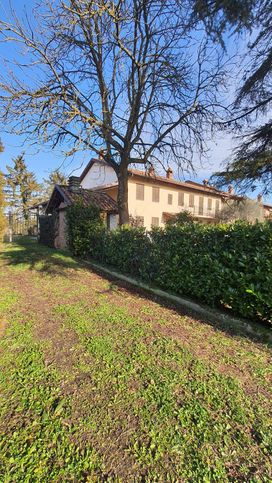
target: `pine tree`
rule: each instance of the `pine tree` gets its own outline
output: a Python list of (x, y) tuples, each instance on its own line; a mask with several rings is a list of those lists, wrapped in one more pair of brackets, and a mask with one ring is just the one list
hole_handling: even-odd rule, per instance
[(202, 21), (209, 35), (223, 43), (224, 35), (230, 27), (235, 33), (247, 29), (255, 38), (248, 44), (247, 65), (244, 73), (243, 80), (235, 99), (233, 114), (229, 124), (238, 129), (240, 133), (243, 129), (244, 134), (242, 142), (234, 154), (234, 158), (228, 163), (225, 170), (215, 173), (213, 178), (219, 188), (232, 182), (242, 191), (253, 190), (261, 184), (263, 193), (272, 192), (272, 119), (271, 115), (272, 99), (272, 4), (270, 0), (195, 0), (194, 5), (195, 21)]
[(7, 166), (8, 175), (6, 175), (7, 183), (8, 203), (12, 209), (13, 213), (21, 211), (26, 221), (29, 217), (28, 209), (36, 202), (40, 200), (41, 189), (41, 185), (37, 183), (36, 177), (33, 172), (28, 171), (26, 164), (24, 160), (24, 155), (22, 154), (13, 160), (14, 166), (15, 167)]
[[(6, 220), (4, 212), (5, 204), (5, 196), (4, 191), (5, 181), (4, 176), (2, 172), (0, 172), (0, 241), (1, 241), (3, 236), (6, 225)], [(0, 140), (0, 152), (3, 152), (4, 149), (2, 144)]]
[(67, 178), (65, 174), (60, 171), (60, 170), (56, 169), (51, 172), (48, 177), (43, 179), (44, 183), (44, 187), (43, 194), (44, 198), (47, 199), (51, 196), (53, 189), (56, 184), (59, 185), (67, 185)]

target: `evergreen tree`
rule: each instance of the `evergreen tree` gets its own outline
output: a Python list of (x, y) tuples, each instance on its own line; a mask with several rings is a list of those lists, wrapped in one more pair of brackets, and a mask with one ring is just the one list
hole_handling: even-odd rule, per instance
[(48, 178), (43, 178), (44, 184), (43, 195), (45, 199), (47, 199), (51, 196), (53, 189), (56, 184), (61, 185), (67, 185), (67, 178), (65, 174), (63, 173), (58, 169), (56, 169), (49, 174)]
[[(228, 164), (225, 170), (214, 174), (217, 185), (221, 187), (232, 182), (244, 192), (250, 188), (254, 189), (261, 182), (264, 193), (272, 192), (272, 120), (271, 116), (272, 96), (272, 0), (195, 0), (195, 21), (202, 21), (209, 35), (223, 43), (224, 33), (230, 28), (238, 33), (245, 28), (249, 31), (258, 32), (248, 46), (248, 60), (247, 67), (244, 73), (243, 80), (235, 100), (231, 124), (241, 132), (245, 132), (244, 139), (236, 151), (234, 157)], [(259, 125), (256, 124), (256, 120), (260, 120)]]
[(22, 154), (13, 160), (14, 166), (7, 166), (8, 173), (6, 176), (7, 183), (8, 203), (12, 209), (13, 212), (22, 212), (22, 213), (26, 221), (29, 217), (28, 209), (36, 202), (40, 201), (41, 185), (37, 183), (36, 177), (33, 172), (28, 171), (26, 164), (24, 160), (24, 155)]
[[(0, 172), (0, 241), (2, 239), (6, 224), (6, 220), (4, 212), (5, 204), (5, 196), (4, 191), (5, 181), (4, 176), (2, 172)], [(4, 149), (2, 144), (0, 140), (0, 152), (3, 152)]]

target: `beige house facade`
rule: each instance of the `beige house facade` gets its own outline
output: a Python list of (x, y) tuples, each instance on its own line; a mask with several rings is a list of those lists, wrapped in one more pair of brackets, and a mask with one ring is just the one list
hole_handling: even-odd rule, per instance
[[(152, 166), (147, 172), (134, 169), (129, 169), (128, 188), (128, 203), (130, 219), (133, 224), (145, 227), (148, 231), (153, 227), (163, 227), (170, 218), (183, 211), (190, 212), (195, 220), (205, 223), (215, 223), (218, 218), (218, 214), (228, 200), (242, 199), (235, 195), (231, 187), (227, 192), (221, 191), (212, 186), (205, 180), (202, 184), (191, 181), (182, 182), (174, 179), (172, 169), (168, 169), (165, 176), (157, 175)], [(73, 176), (69, 178), (69, 182), (67, 186), (56, 185), (45, 210), (45, 217), (54, 217), (54, 240), (53, 245), (57, 248), (65, 248), (67, 244), (67, 236), (66, 213), (67, 208), (79, 200), (85, 205), (93, 204), (99, 207), (102, 216), (109, 229), (117, 228), (119, 222), (117, 202), (118, 188), (117, 178), (114, 170), (101, 159), (92, 159), (88, 164), (80, 177)], [(272, 206), (263, 203), (258, 199), (264, 209), (264, 217), (272, 218)], [(40, 237), (44, 239), (44, 243), (48, 244), (47, 233), (40, 233)]]
[[(128, 192), (128, 204), (130, 217), (139, 225), (141, 225), (149, 229), (153, 226), (163, 227), (168, 219), (182, 211), (189, 211), (195, 219), (204, 223), (215, 223), (217, 215), (228, 200), (233, 199), (240, 199), (234, 193), (231, 186), (227, 192), (221, 191), (212, 186), (205, 180), (202, 184), (191, 181), (182, 182), (174, 179), (172, 170), (169, 168), (164, 176), (157, 175), (152, 166), (148, 171), (144, 171), (133, 169), (129, 169)], [(82, 188), (96, 191), (102, 191), (108, 194), (112, 198), (117, 201), (118, 186), (116, 174), (113, 169), (109, 166), (101, 159), (93, 159), (88, 164), (80, 177), (80, 183)], [(114, 229), (118, 224), (118, 215), (112, 214), (109, 220), (109, 228)], [(272, 216), (272, 207), (268, 205), (264, 205), (264, 216)]]

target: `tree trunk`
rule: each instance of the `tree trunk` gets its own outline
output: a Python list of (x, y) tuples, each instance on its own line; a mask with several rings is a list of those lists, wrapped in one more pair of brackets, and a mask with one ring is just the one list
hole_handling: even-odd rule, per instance
[(118, 196), (117, 200), (119, 216), (119, 225), (127, 224), (129, 223), (128, 200), (128, 170), (127, 165), (123, 166), (120, 166), (117, 176), (118, 178)]

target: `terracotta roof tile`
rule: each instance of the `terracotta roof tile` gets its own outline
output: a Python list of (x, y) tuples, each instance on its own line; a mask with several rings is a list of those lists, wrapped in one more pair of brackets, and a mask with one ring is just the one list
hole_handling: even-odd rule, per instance
[(108, 195), (104, 192), (94, 191), (81, 188), (79, 193), (71, 192), (67, 186), (59, 186), (64, 195), (65, 199), (68, 204), (72, 204), (79, 200), (81, 200), (86, 207), (90, 204), (93, 204), (99, 207), (102, 211), (111, 212), (117, 212), (118, 210), (116, 202)]
[(138, 176), (150, 181), (158, 182), (177, 187), (182, 187), (188, 190), (195, 190), (220, 196), (224, 196), (233, 198), (236, 195), (230, 195), (229, 193), (221, 191), (217, 189), (213, 186), (206, 186), (199, 183), (187, 181), (180, 181), (173, 179), (169, 179), (165, 177), (158, 175), (149, 175), (144, 171), (136, 169), (129, 169), (129, 173), (133, 176)]

